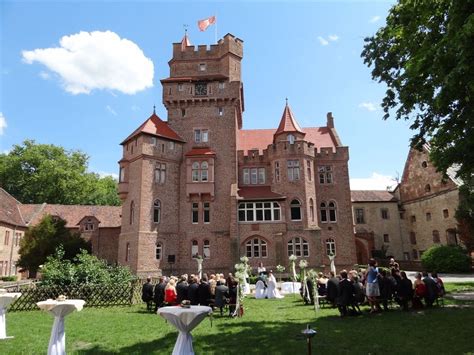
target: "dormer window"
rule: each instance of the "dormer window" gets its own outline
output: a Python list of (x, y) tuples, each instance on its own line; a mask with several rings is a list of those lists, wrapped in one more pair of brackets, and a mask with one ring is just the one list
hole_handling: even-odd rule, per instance
[(91, 218), (90, 219), (89, 217), (84, 225), (84, 231), (92, 231), (94, 230), (94, 226), (93, 222)]
[(287, 137), (287, 142), (288, 140), (289, 144), (294, 144), (295, 142), (295, 136), (291, 134), (290, 133)]
[(204, 63), (200, 63), (199, 66), (199, 71), (206, 71), (206, 64)]

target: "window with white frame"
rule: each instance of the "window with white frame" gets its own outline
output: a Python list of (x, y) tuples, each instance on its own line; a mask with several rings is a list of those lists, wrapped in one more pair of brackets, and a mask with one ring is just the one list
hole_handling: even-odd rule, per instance
[(208, 259), (209, 259), (211, 255), (210, 252), (210, 241), (208, 240), (204, 240), (203, 245), (203, 258)]
[(200, 165), (201, 170), (200, 177), (201, 181), (203, 182), (207, 182), (208, 180), (208, 162), (206, 161), (202, 161)]
[(119, 178), (119, 182), (124, 182), (125, 180), (125, 169), (124, 167), (120, 167)]
[(326, 253), (328, 256), (337, 254), (336, 253), (336, 244), (334, 239), (330, 238), (326, 240)]
[(299, 160), (288, 160), (287, 163), (287, 172), (288, 180), (291, 181), (295, 181), (300, 179), (300, 167)]
[(155, 259), (157, 260), (161, 260), (162, 258), (162, 251), (163, 247), (162, 249), (162, 244), (158, 242), (157, 241), (155, 248)]
[(334, 201), (330, 201), (328, 204), (328, 210), (329, 218), (329, 222), (336, 222), (337, 220), (337, 211), (336, 204)]
[(155, 168), (154, 175), (154, 179), (155, 183), (160, 184), (164, 184), (166, 179), (166, 164), (164, 163), (156, 163)]
[(287, 255), (289, 256), (294, 255), (298, 257), (308, 257), (309, 255), (309, 246), (308, 242), (304, 239), (300, 237), (297, 237), (290, 240), (287, 245)]
[(243, 202), (239, 203), (238, 210), (238, 218), (239, 222), (250, 222), (273, 221), (279, 221), (281, 218), (281, 210), (280, 205), (276, 202)]
[(199, 204), (197, 202), (193, 202), (192, 205), (192, 222), (193, 224), (197, 224), (199, 221)]
[(210, 202), (204, 202), (203, 205), (203, 222), (206, 223), (210, 223)]
[(289, 143), (290, 144), (294, 144), (295, 142), (295, 136), (291, 134), (288, 134), (287, 136), (287, 140)]
[(153, 207), (153, 219), (154, 223), (160, 223), (161, 217), (161, 201), (158, 199), (157, 198), (154, 202)]
[(291, 220), (296, 221), (298, 221), (302, 219), (301, 207), (301, 203), (299, 200), (295, 199), (291, 201), (290, 206), (290, 212)]
[(243, 171), (243, 180), (244, 184), (248, 185), (265, 184), (266, 177), (265, 176), (265, 168), (244, 168)]
[(267, 242), (259, 238), (252, 238), (251, 240), (247, 241), (246, 246), (246, 256), (250, 258), (258, 258), (262, 257), (263, 258), (267, 257)]
[(200, 163), (198, 162), (193, 162), (192, 165), (192, 181), (195, 182), (199, 182), (200, 180)]
[(196, 143), (204, 143), (208, 142), (208, 129), (195, 129), (194, 132), (194, 139)]
[(318, 167), (319, 180), (320, 184), (331, 184), (333, 181), (333, 173), (332, 166), (326, 165), (328, 166), (322, 166)]
[(277, 161), (275, 161), (274, 164), (274, 174), (275, 182), (278, 183), (280, 182), (280, 163)]
[(199, 162), (200, 161), (196, 161), (192, 163), (192, 181), (195, 182), (207, 182), (209, 179), (209, 165), (207, 161), (203, 161)]
[(191, 247), (191, 252), (192, 258), (197, 258), (198, 255), (199, 257), (199, 250), (198, 243), (195, 239), (194, 241), (193, 239)]
[(199, 70), (202, 71), (206, 71), (206, 64), (204, 63), (200, 63), (199, 66)]

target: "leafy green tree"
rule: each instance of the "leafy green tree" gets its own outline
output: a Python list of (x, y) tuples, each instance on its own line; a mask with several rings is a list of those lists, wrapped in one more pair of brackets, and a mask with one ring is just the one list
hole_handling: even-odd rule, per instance
[(25, 140), (22, 145), (15, 145), (8, 154), (0, 154), (0, 186), (23, 203), (83, 204), (120, 205), (120, 201), (117, 195), (117, 183), (112, 177), (101, 178), (98, 174), (87, 172), (88, 162), (88, 156), (80, 151), (66, 151), (63, 147), (36, 143), (32, 140)]
[(23, 239), (21, 240), (19, 252), (20, 256), (18, 263), (20, 267), (28, 269), (31, 273), (35, 273), (42, 264), (46, 261), (47, 257), (53, 254), (58, 246), (62, 245), (64, 252), (64, 258), (71, 261), (81, 249), (90, 250), (90, 245), (76, 233), (72, 233), (66, 227), (66, 222), (58, 218), (54, 218), (50, 215), (45, 215), (41, 221), (36, 225), (27, 230)]
[(462, 272), (467, 272), (471, 271), (472, 260), (465, 250), (458, 246), (437, 245), (430, 248), (424, 252), (421, 258), (422, 264), (425, 269), (429, 271), (433, 271), (449, 273)]

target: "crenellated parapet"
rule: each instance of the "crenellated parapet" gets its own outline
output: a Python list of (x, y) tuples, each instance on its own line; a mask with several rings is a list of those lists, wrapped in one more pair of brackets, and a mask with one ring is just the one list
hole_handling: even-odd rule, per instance
[(290, 156), (294, 157), (299, 155), (309, 157), (307, 156), (314, 157), (315, 155), (315, 146), (313, 143), (306, 141), (296, 141), (292, 144), (287, 141), (282, 141), (274, 143), (268, 146), (267, 150), (269, 158), (270, 159), (278, 158), (284, 156)]
[(345, 161), (349, 160), (349, 150), (347, 146), (338, 146), (340, 147), (332, 148), (321, 148), (318, 150), (320, 151), (315, 154), (315, 158), (318, 160), (338, 160)]

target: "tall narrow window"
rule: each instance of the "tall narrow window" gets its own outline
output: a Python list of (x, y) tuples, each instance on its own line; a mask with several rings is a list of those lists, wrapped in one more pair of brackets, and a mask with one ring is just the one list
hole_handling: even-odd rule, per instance
[(295, 136), (291, 134), (289, 134), (287, 135), (287, 139), (289, 143), (290, 145), (291, 143), (291, 145), (295, 143)]
[(426, 184), (425, 187), (425, 192), (429, 193), (430, 191), (431, 193), (431, 188), (430, 184)]
[(389, 212), (387, 208), (382, 208), (381, 211), (381, 218), (384, 219), (389, 219)]
[(360, 208), (355, 208), (355, 223), (358, 224), (365, 224), (365, 222), (364, 209)]
[(291, 220), (297, 221), (302, 219), (301, 216), (301, 202), (295, 199), (291, 201), (290, 208), (291, 216)]
[(383, 239), (384, 243), (389, 243), (390, 241), (389, 234), (383, 234)]
[(206, 223), (210, 223), (210, 203), (208, 202), (204, 202), (203, 205), (203, 222)]
[(129, 216), (130, 218), (129, 223), (130, 225), (133, 224), (134, 220), (135, 208), (135, 206), (133, 199), (130, 204), (130, 216)]
[(244, 184), (250, 184), (250, 170), (248, 168), (244, 168), (243, 171), (243, 180)]
[(208, 181), (208, 163), (207, 161), (203, 161), (202, 163), (201, 161), (201, 181), (205, 182)]
[(251, 184), (257, 184), (257, 176), (258, 174), (257, 169), (253, 168), (254, 169), (250, 169), (250, 172)]
[(195, 240), (192, 241), (191, 252), (192, 258), (196, 258), (199, 255), (198, 242)]
[(161, 203), (159, 199), (157, 199), (154, 201), (153, 210), (153, 219), (154, 223), (160, 223), (161, 217)]
[(210, 244), (209, 240), (204, 240), (203, 245), (203, 258), (208, 259), (209, 259), (211, 255), (210, 252)]
[(158, 242), (157, 244), (156, 242), (155, 253), (155, 259), (157, 260), (161, 260), (162, 258), (162, 244)]
[(224, 109), (222, 107), (218, 107), (218, 114), (219, 116), (223, 116), (224, 112)]
[(332, 166), (319, 166), (318, 169), (319, 180), (320, 184), (331, 184), (333, 181)]
[(326, 254), (329, 255), (335, 255), (336, 253), (336, 244), (334, 239), (330, 238), (326, 240)]
[(306, 162), (307, 167), (306, 165), (307, 171), (308, 181), (312, 181), (312, 175), (311, 162), (312, 161), (308, 160)]
[(320, 216), (321, 222), (328, 222), (327, 207), (326, 203), (325, 202), (321, 202), (320, 205)]
[(124, 182), (125, 180), (125, 168), (121, 167), (120, 166), (119, 181), (120, 182)]
[(181, 117), (185, 117), (186, 115), (186, 109), (181, 109)]
[(199, 221), (199, 204), (197, 202), (193, 202), (192, 205), (192, 222), (193, 224), (197, 224)]
[(448, 218), (449, 216), (449, 210), (448, 209), (444, 209), (443, 212), (443, 216), (444, 218)]
[(5, 231), (4, 241), (4, 245), (9, 245), (9, 243), (10, 231)]
[(275, 182), (278, 183), (280, 182), (280, 165), (278, 161), (275, 161), (274, 166)]
[(156, 163), (155, 170), (155, 175), (154, 177), (155, 183), (162, 184), (164, 184), (166, 179), (166, 164), (164, 163)]
[(265, 184), (265, 168), (258, 168), (258, 184)]
[(313, 223), (314, 221), (314, 203), (312, 198), (310, 198), (309, 202), (310, 214), (310, 218)]
[(199, 182), (200, 174), (200, 163), (198, 162), (193, 162), (192, 165), (192, 181), (195, 182)]
[(288, 160), (287, 163), (287, 172), (288, 180), (290, 181), (294, 181), (299, 180), (300, 176), (299, 174), (300, 170), (299, 164), (299, 160)]
[(328, 203), (329, 221), (330, 222), (336, 222), (337, 220), (337, 213), (336, 206), (335, 202), (331, 201)]
[(130, 259), (130, 244), (128, 241), (126, 244), (126, 249), (125, 260), (127, 263)]
[(433, 230), (432, 233), (433, 243), (440, 243), (440, 234), (438, 230)]

